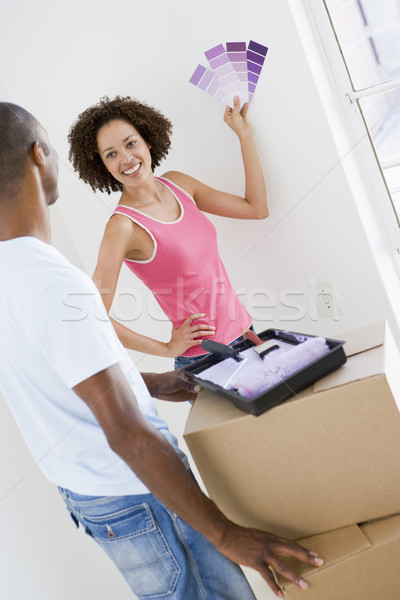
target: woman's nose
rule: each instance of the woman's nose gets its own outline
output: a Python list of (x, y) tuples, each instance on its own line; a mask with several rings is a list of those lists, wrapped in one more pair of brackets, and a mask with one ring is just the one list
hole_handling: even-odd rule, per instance
[(123, 157), (124, 162), (126, 162), (128, 163), (134, 160), (133, 150), (132, 149), (130, 150), (126, 149), (124, 152)]

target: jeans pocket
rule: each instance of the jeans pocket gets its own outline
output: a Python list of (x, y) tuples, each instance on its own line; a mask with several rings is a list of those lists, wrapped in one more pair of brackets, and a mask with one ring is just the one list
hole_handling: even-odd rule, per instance
[(87, 531), (104, 550), (117, 566), (134, 592), (140, 600), (149, 600), (166, 597), (174, 592), (180, 573), (180, 568), (161, 530), (158, 525), (148, 504), (142, 503), (107, 515), (95, 516), (84, 515)]

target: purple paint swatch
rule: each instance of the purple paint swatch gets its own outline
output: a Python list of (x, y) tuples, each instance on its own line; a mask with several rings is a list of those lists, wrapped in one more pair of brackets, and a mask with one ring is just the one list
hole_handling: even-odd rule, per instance
[(247, 53), (248, 88), (249, 96), (249, 101), (250, 101), (254, 93), (261, 71), (263, 65), (268, 51), (268, 48), (256, 42), (250, 41), (248, 46)]
[(221, 44), (220, 44), (204, 52), (205, 55), (208, 61), (209, 60), (210, 61), (218, 56), (225, 53), (225, 49), (223, 45)]
[(239, 79), (243, 82), (247, 82), (248, 78), (247, 73), (247, 61), (246, 46), (246, 42), (227, 42), (226, 45), (227, 51), (227, 55), (233, 67), (236, 72)]
[(268, 51), (267, 47), (251, 40), (248, 45), (244, 42), (227, 42), (226, 47), (221, 43), (204, 52), (210, 66), (210, 70), (199, 64), (190, 79), (190, 83), (229, 106), (233, 107), (233, 96), (239, 96), (241, 105), (250, 101), (253, 95)]
[(265, 57), (267, 53), (268, 49), (268, 48), (264, 46), (253, 41), (250, 41), (249, 44), (248, 49), (251, 51), (253, 51)]
[(199, 64), (195, 70), (192, 76), (189, 81), (200, 89), (211, 95), (216, 97), (218, 100), (223, 101), (223, 97), (221, 87), (218, 82), (213, 72), (207, 69), (203, 66)]
[(246, 42), (227, 42), (226, 45), (226, 51), (229, 52), (246, 52)]
[(233, 107), (233, 98), (237, 95), (240, 99), (241, 105), (248, 100), (248, 89), (245, 81), (241, 80), (232, 63), (229, 56), (222, 43), (204, 52), (209, 62), (210, 66), (216, 77), (224, 95), (224, 102), (229, 106)]
[(206, 70), (203, 66), (199, 64), (196, 69), (189, 81), (195, 85), (197, 86)]

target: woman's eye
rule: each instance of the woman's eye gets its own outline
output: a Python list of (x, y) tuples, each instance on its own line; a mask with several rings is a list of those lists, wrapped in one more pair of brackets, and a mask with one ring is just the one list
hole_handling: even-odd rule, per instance
[(127, 145), (129, 148), (134, 146), (136, 142), (133, 140), (129, 142), (128, 143)]
[(107, 158), (113, 158), (115, 156), (115, 152), (111, 152), (107, 154), (106, 157)]

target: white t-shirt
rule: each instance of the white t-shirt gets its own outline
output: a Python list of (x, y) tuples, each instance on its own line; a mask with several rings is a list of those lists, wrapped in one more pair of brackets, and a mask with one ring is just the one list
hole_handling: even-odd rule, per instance
[(32, 237), (21, 237), (0, 243), (0, 388), (38, 465), (51, 482), (78, 493), (90, 495), (119, 495), (148, 493), (147, 489), (122, 459), (110, 449), (104, 434), (92, 412), (71, 388), (109, 366), (119, 363), (135, 395), (142, 413), (168, 439), (182, 459), (186, 461), (166, 423), (158, 417), (154, 403), (141, 376), (118, 339), (106, 312), (100, 294), (91, 279), (75, 267), (52, 246)]

